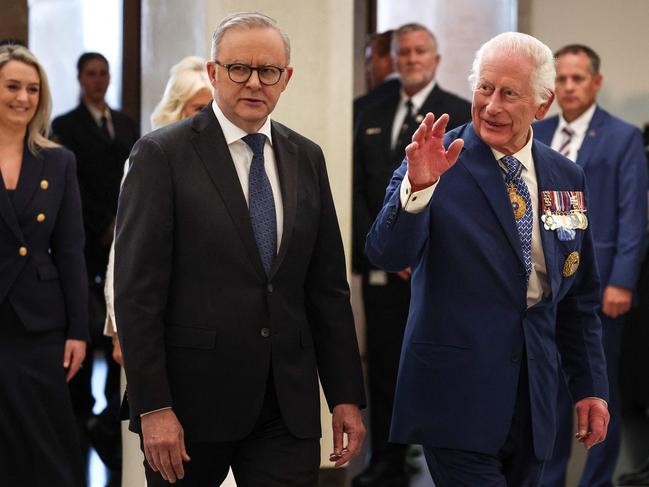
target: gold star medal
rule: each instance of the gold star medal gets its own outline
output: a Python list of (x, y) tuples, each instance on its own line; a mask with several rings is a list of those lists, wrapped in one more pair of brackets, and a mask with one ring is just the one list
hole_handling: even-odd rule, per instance
[(569, 254), (564, 263), (563, 270), (563, 277), (570, 277), (575, 274), (579, 266), (580, 262), (580, 257), (579, 252), (574, 251)]

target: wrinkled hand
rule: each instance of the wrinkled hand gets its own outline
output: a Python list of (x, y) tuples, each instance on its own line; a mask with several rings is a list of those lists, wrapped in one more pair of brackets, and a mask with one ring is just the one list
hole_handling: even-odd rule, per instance
[(398, 277), (400, 277), (402, 280), (407, 281), (410, 279), (412, 272), (412, 268), (408, 267), (396, 273)]
[(580, 442), (582, 442), (587, 450), (593, 446), (605, 440), (610, 419), (610, 417), (607, 406), (602, 400), (595, 398), (584, 398), (576, 403), (578, 430), (576, 436)]
[(81, 367), (86, 355), (86, 342), (81, 340), (69, 339), (65, 341), (64, 352), (63, 367), (67, 369), (66, 380), (68, 382), (75, 376)]
[(616, 318), (629, 311), (632, 303), (632, 291), (629, 289), (609, 285), (604, 290), (602, 302), (602, 312), (607, 316), (611, 318)]
[(120, 366), (124, 367), (124, 363), (120, 344), (119, 339), (117, 334), (112, 335), (112, 341), (113, 347), (112, 356), (116, 363), (117, 362)]
[[(350, 459), (359, 454), (365, 437), (366, 431), (361, 419), (360, 411), (357, 405), (353, 404), (339, 404), (334, 407), (332, 420), (334, 447), (334, 452), (330, 454), (330, 461), (335, 462), (335, 467), (339, 467), (347, 463)], [(347, 436), (347, 445), (343, 447), (343, 437), (346, 432)]]
[(170, 483), (175, 483), (177, 479), (182, 479), (184, 475), (183, 461), (187, 462), (191, 460), (186, 451), (184, 440), (184, 432), (174, 412), (170, 409), (149, 413), (141, 417), (141, 424), (145, 456), (147, 461), (153, 470), (160, 473), (164, 479)]
[(411, 144), (406, 147), (406, 153), (408, 160), (408, 176), (413, 192), (418, 191), (434, 184), (442, 174), (455, 164), (463, 145), (463, 140), (457, 138), (446, 151), (443, 142), (446, 128), (449, 118), (448, 114), (444, 114), (435, 121), (435, 116), (429, 112), (413, 135)]

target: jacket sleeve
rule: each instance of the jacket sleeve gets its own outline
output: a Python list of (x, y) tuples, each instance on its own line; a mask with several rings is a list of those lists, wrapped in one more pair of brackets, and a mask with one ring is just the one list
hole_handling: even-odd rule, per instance
[[(585, 230), (580, 255), (580, 262), (571, 287), (566, 295), (557, 305), (556, 341), (560, 354), (563, 368), (568, 378), (568, 384), (574, 403), (586, 397), (597, 397), (609, 401), (606, 361), (602, 345), (602, 326), (597, 312), (600, 304), (600, 281), (590, 226)], [(585, 178), (582, 174), (582, 187), (585, 187)]]
[(319, 375), (330, 410), (340, 403), (349, 403), (364, 407), (366, 403), (360, 358), (347, 281), (344, 250), (322, 151), (318, 148), (314, 158), (318, 175), (320, 206), (320, 215), (316, 240), (305, 281), (305, 293), (307, 314), (313, 335), (316, 352)]
[(390, 272), (398, 272), (408, 267), (414, 267), (425, 246), (429, 236), (430, 214), (428, 208), (418, 213), (409, 213), (402, 208), (400, 197), (400, 187), (407, 170), (407, 163), (405, 159), (402, 164), (395, 172), (387, 188), (383, 206), (372, 226), (367, 236), (365, 251), (367, 256), (373, 264)]
[(119, 202), (115, 246), (114, 283), (115, 294), (114, 299), (115, 313), (129, 387), (129, 405), (133, 416), (173, 405), (166, 373), (166, 365), (164, 313), (169, 289), (173, 244), (173, 199), (172, 174), (166, 155), (156, 141), (144, 137), (136, 144), (130, 157), (131, 165), (123, 184)]
[(633, 129), (625, 140), (621, 141), (624, 151), (618, 165), (617, 185), (616, 192), (618, 196), (618, 213), (617, 244), (609, 282), (602, 284), (616, 286), (630, 289), (634, 289), (639, 272), (644, 240), (647, 227), (647, 163), (641, 135), (637, 129)]

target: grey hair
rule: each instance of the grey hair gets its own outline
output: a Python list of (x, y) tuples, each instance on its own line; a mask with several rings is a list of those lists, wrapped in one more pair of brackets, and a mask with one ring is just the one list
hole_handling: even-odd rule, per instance
[(248, 29), (263, 28), (271, 28), (276, 30), (280, 35), (284, 44), (287, 62), (290, 63), (290, 42), (286, 33), (282, 30), (274, 19), (258, 12), (241, 12), (228, 15), (219, 23), (213, 33), (212, 39), (211, 54), (212, 60), (216, 60), (218, 49), (224, 35), (229, 29), (236, 28)]
[(433, 43), (435, 49), (437, 49), (437, 40), (435, 36), (432, 31), (422, 24), (412, 22), (414, 23), (408, 23), (401, 26), (396, 30), (392, 33), (391, 48), (391, 52), (394, 57), (398, 53), (400, 37), (406, 33), (422, 31), (427, 33), (430, 37)]
[(202, 58), (194, 56), (190, 56), (184, 58), (170, 69), (170, 77), (166, 85), (162, 98), (154, 110), (151, 116), (151, 125), (154, 130), (161, 127), (180, 120), (182, 116), (183, 109), (187, 101), (199, 92), (203, 90), (212, 91), (212, 86), (206, 71), (206, 61)]
[(529, 35), (517, 32), (505, 32), (494, 37), (481, 46), (476, 53), (468, 80), (472, 90), (476, 89), (480, 76), (481, 65), (485, 57), (493, 53), (509, 55), (523, 55), (529, 58), (535, 67), (532, 77), (532, 85), (535, 95), (535, 99), (539, 104), (547, 101), (552, 95), (554, 91), (556, 73), (554, 56), (550, 48), (537, 39)]
[(50, 127), (50, 119), (52, 103), (51, 94), (46, 73), (43, 67), (38, 61), (34, 54), (25, 47), (17, 44), (8, 44), (0, 46), (0, 70), (10, 61), (17, 61), (32, 67), (37, 71), (40, 80), (39, 101), (33, 117), (28, 124), (26, 137), (28, 148), (32, 154), (36, 155), (41, 149), (58, 147), (58, 144), (48, 139)]

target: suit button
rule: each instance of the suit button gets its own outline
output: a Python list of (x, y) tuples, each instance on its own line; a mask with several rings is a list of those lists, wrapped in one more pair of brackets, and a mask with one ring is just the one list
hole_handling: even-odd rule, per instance
[(265, 338), (269, 337), (270, 335), (270, 329), (266, 327), (265, 327), (261, 329), (261, 336)]
[(36, 219), (38, 222), (42, 222), (45, 221), (46, 218), (44, 213), (39, 213), (36, 218)]
[(267, 283), (266, 289), (269, 294), (273, 292), (274, 288), (272, 283)]
[(520, 361), (520, 356), (518, 355), (512, 355), (511, 360), (514, 363), (519, 363)]
[(27, 247), (21, 246), (18, 250), (19, 255), (23, 257), (27, 255), (28, 253)]
[(40, 181), (40, 188), (44, 190), (47, 190), (49, 186), (49, 182), (46, 180), (44, 179)]

